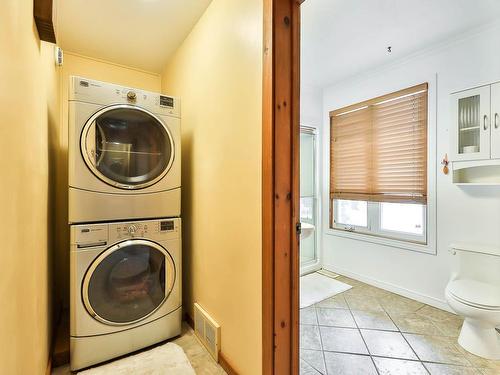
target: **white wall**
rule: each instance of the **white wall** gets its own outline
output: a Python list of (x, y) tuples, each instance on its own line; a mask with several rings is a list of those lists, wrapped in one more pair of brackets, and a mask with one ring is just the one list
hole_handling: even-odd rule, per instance
[[(489, 244), (498, 246), (500, 242), (500, 187), (467, 187), (452, 185), (451, 174), (446, 176), (441, 171), (440, 161), (446, 153), (450, 153), (449, 131), (450, 125), (450, 92), (478, 85), (500, 80), (500, 24), (486, 27), (433, 47), (390, 66), (386, 66), (325, 89), (323, 99), (323, 153), (328, 158), (329, 123), (328, 112), (335, 109), (418, 83), (428, 81), (433, 86), (435, 104), (429, 116), (436, 119), (437, 153), (437, 162), (428, 166), (437, 170), (436, 186), (436, 255), (433, 255), (336, 236), (328, 228), (328, 209), (323, 210), (323, 251), (325, 268), (358, 278), (445, 309), (444, 289), (450, 275), (451, 256), (447, 251), (450, 243), (458, 241)], [(328, 160), (324, 160), (323, 207), (328, 207)]]
[(300, 99), (300, 121), (301, 125), (319, 127), (321, 127), (323, 120), (323, 94), (322, 89), (314, 86), (304, 84), (301, 86)]

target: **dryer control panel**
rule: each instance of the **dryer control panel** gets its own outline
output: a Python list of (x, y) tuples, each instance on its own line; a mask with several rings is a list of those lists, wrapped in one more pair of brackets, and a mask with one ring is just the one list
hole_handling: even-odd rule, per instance
[(154, 113), (178, 117), (180, 117), (180, 99), (177, 97), (165, 95), (134, 88), (121, 86), (110, 83), (93, 80), (87, 78), (75, 76), (71, 76), (70, 81), (69, 100), (79, 101), (97, 104), (107, 105), (123, 103), (124, 104), (136, 105), (149, 110)]

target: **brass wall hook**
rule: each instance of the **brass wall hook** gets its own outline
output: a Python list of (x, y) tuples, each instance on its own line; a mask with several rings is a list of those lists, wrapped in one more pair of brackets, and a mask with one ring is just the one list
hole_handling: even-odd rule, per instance
[(441, 163), (443, 166), (443, 172), (446, 176), (449, 172), (449, 168), (448, 167), (449, 163), (448, 156), (446, 153), (444, 157), (441, 162)]

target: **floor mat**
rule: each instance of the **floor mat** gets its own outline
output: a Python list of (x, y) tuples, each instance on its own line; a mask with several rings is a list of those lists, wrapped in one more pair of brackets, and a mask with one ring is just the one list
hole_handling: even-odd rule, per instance
[(310, 306), (351, 288), (351, 286), (349, 285), (318, 273), (311, 273), (300, 278), (300, 308), (304, 308)]
[(191, 365), (182, 348), (171, 342), (156, 348), (97, 367), (77, 373), (80, 375), (195, 375), (195, 372)]

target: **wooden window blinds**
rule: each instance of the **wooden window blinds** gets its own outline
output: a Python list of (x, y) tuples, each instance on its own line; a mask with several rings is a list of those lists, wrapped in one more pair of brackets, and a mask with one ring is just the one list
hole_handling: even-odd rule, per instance
[(330, 112), (331, 137), (330, 142), (330, 199), (341, 199), (383, 202), (414, 203), (426, 204), (427, 198), (427, 95), (428, 83), (419, 85)]

